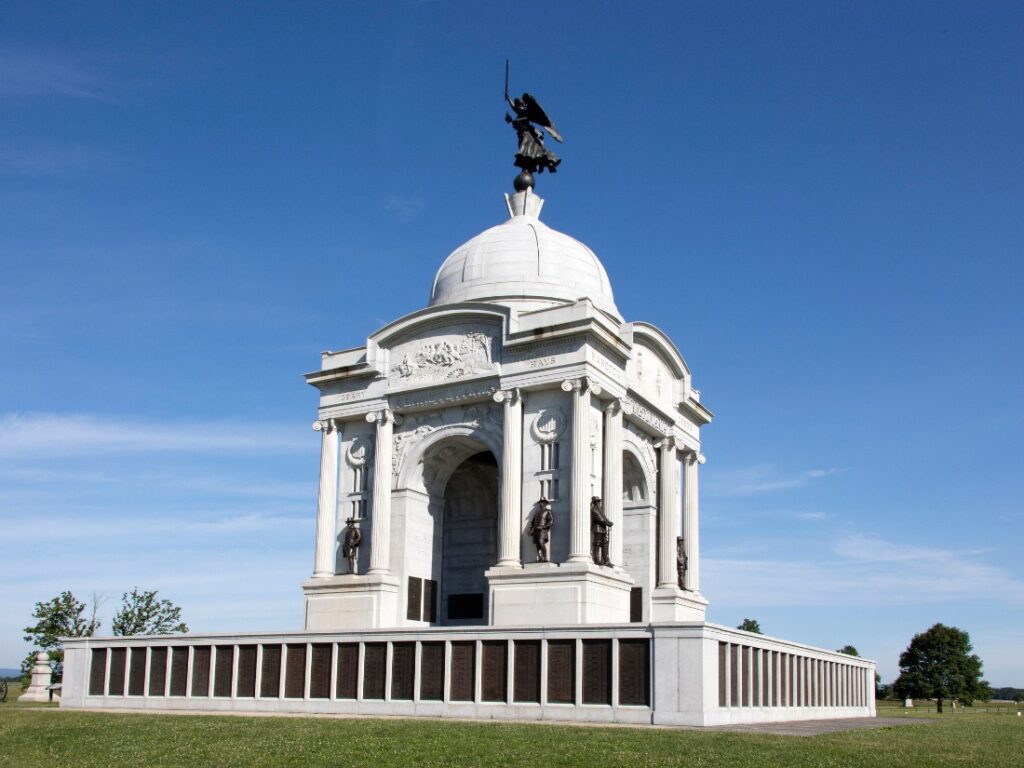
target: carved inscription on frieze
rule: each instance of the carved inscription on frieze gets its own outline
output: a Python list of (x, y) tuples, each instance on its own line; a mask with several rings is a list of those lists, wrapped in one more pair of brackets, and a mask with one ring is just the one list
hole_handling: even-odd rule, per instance
[(583, 337), (572, 337), (567, 339), (561, 339), (534, 343), (517, 347), (513, 350), (505, 350), (502, 357), (505, 364), (527, 362), (530, 367), (542, 367), (556, 363), (558, 355), (571, 353), (578, 350)]
[(628, 395), (624, 398), (623, 402), (631, 408), (631, 412), (633, 416), (653, 427), (662, 434), (667, 434), (671, 428), (671, 424), (646, 406), (638, 402), (633, 398)]
[(435, 389), (424, 392), (416, 392), (399, 395), (395, 395), (390, 398), (391, 407), (396, 410), (416, 409), (426, 407), (448, 405), (464, 401), (490, 398), (498, 389), (497, 384), (465, 384)]

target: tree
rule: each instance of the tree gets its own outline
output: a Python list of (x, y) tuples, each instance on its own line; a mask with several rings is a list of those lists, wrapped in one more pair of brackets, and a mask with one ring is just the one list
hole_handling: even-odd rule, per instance
[(121, 609), (114, 615), (112, 622), (112, 631), (115, 636), (170, 634), (188, 632), (188, 627), (181, 619), (181, 609), (166, 599), (156, 600), (157, 591), (139, 591), (136, 586), (131, 593), (123, 593)]
[(837, 650), (838, 653), (844, 654), (856, 657), (859, 657), (859, 653), (855, 647), (848, 644)]
[(979, 657), (971, 653), (972, 647), (968, 633), (957, 628), (937, 623), (925, 632), (915, 635), (907, 648), (899, 657), (900, 675), (893, 686), (900, 698), (936, 698), (938, 713), (942, 712), (943, 700), (956, 699), (966, 706), (990, 693), (989, 685), (981, 680), (982, 663)]
[(754, 619), (745, 618), (737, 628), (744, 631), (760, 634), (763, 634), (758, 621)]
[(37, 653), (42, 650), (49, 654), (55, 680), (59, 680), (62, 671), (63, 647), (60, 638), (92, 636), (99, 627), (99, 621), (94, 610), (89, 618), (85, 617), (86, 604), (77, 600), (70, 591), (65, 591), (48, 602), (37, 602), (32, 616), (37, 620), (35, 625), (24, 628), (24, 641), (32, 643), (35, 649), (22, 663), (22, 672), (26, 674), (30, 671)]

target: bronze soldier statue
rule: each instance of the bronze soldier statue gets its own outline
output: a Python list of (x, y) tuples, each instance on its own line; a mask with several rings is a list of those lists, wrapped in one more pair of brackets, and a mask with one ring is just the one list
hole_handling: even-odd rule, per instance
[(550, 501), (542, 497), (538, 503), (539, 507), (533, 516), (526, 531), (532, 538), (537, 549), (537, 562), (549, 562), (550, 532), (553, 526), (553, 515)]
[(356, 525), (356, 521), (353, 517), (346, 520), (346, 528), (344, 533), (343, 548), (343, 554), (348, 559), (349, 573), (353, 575), (357, 574), (357, 563), (358, 549), (362, 540), (362, 536), (361, 532)]
[(686, 554), (684, 537), (678, 535), (677, 540), (676, 561), (677, 559), (677, 581), (680, 589), (686, 590), (686, 575), (688, 568), (688, 558)]
[(592, 558), (596, 565), (611, 566), (612, 564), (609, 558), (610, 528), (614, 525), (604, 514), (602, 500), (598, 497), (594, 496), (590, 503)]

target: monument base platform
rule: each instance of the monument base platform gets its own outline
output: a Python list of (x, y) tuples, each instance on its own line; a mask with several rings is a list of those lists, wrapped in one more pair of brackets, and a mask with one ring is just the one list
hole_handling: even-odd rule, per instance
[(651, 596), (651, 622), (681, 622), (704, 621), (708, 604), (708, 600), (699, 593), (686, 591), (671, 586), (655, 588)]
[(630, 590), (633, 585), (633, 579), (620, 569), (595, 565), (591, 562), (569, 562), (558, 564), (538, 561), (519, 568), (494, 567), (485, 572), (490, 590), (490, 624), (494, 626), (555, 625), (604, 623), (611, 624), (628, 622), (630, 617)]
[(377, 574), (340, 575), (324, 578), (312, 578), (301, 583), (305, 597), (305, 629), (311, 631), (342, 630), (352, 627), (368, 627), (375, 628), (393, 625), (398, 610), (399, 590), (399, 580), (393, 576)]

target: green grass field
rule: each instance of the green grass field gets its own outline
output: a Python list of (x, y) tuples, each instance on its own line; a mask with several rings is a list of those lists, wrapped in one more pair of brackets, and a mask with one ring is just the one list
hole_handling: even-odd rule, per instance
[(321, 766), (522, 766), (610, 768), (614, 766), (783, 766), (911, 768), (918, 766), (1024, 766), (1024, 717), (947, 714), (931, 722), (810, 737), (779, 736), (646, 728), (571, 727), (540, 724), (498, 724), (431, 721), (287, 717), (275, 718), (135, 715), (59, 711), (52, 707), (9, 702), (0, 706), (0, 766), (175, 766), (300, 766), (310, 768)]

